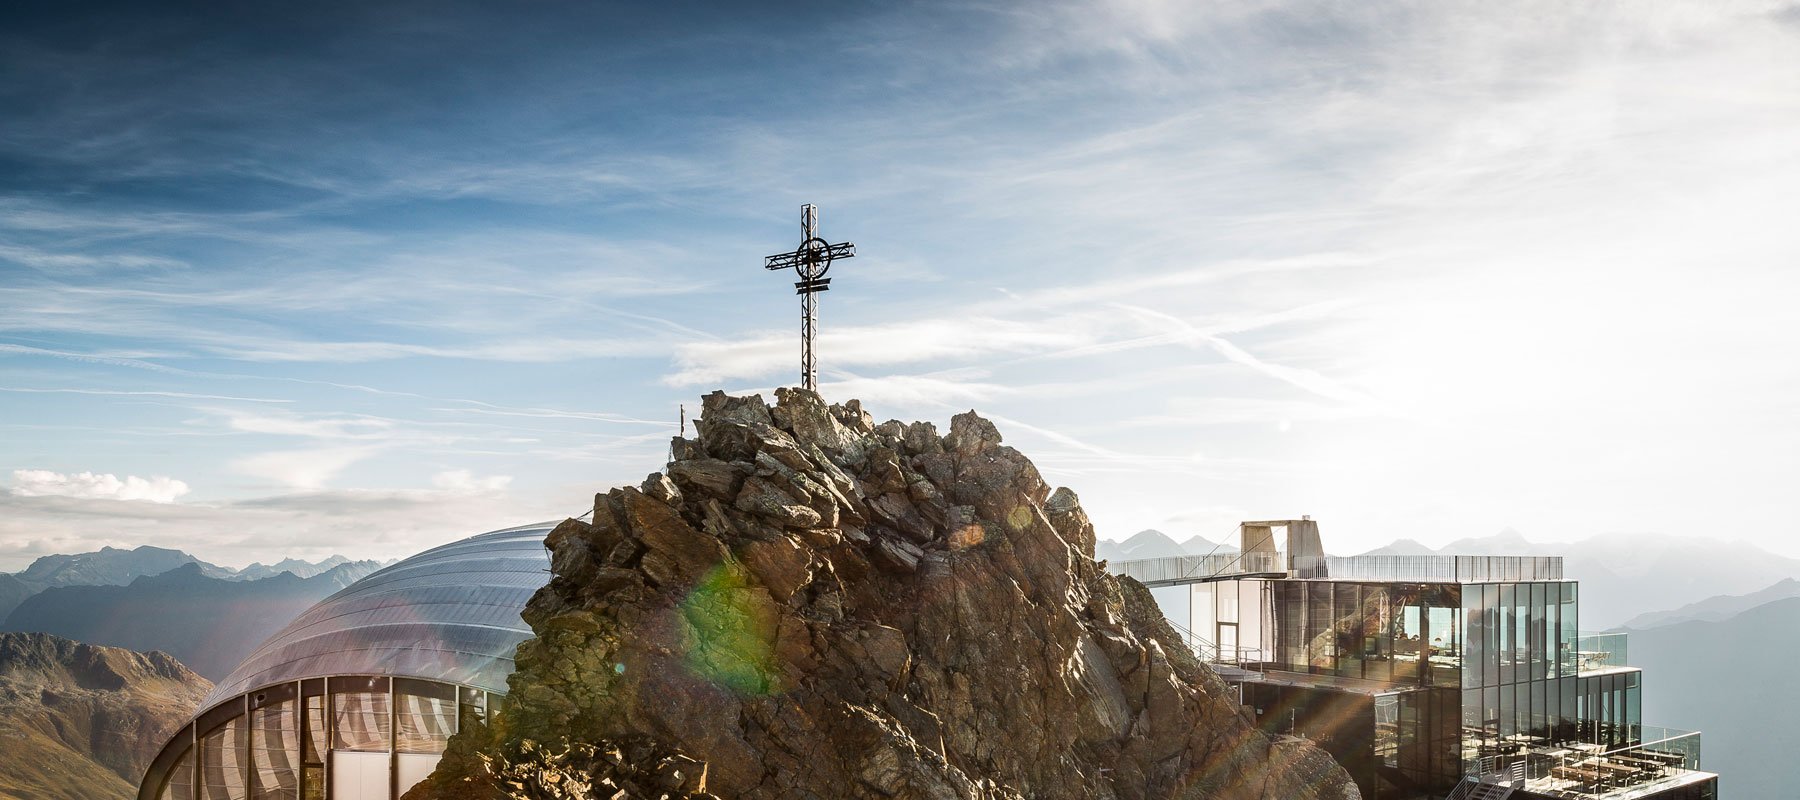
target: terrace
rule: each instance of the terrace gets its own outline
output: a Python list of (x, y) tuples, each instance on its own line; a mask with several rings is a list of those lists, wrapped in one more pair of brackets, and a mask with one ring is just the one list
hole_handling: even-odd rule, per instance
[(1525, 743), (1516, 754), (1488, 756), (1465, 761), (1466, 786), (1473, 783), (1507, 786), (1545, 797), (1620, 800), (1653, 796), (1685, 784), (1702, 782), (1714, 776), (1700, 771), (1701, 733), (1649, 726), (1639, 726), (1635, 743), (1609, 748), (1598, 744), (1570, 742), (1552, 744)]

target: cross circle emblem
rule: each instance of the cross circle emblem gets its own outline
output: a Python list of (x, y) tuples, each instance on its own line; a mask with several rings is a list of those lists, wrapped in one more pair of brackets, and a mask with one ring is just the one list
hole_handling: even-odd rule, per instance
[(809, 281), (822, 278), (829, 269), (832, 259), (830, 245), (822, 238), (814, 237), (804, 241), (795, 252), (795, 267), (797, 274)]

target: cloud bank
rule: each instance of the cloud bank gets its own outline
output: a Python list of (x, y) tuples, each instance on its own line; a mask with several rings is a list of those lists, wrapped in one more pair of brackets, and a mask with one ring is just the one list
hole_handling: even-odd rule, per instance
[(58, 497), (171, 503), (190, 492), (189, 486), (182, 481), (167, 477), (142, 478), (137, 476), (128, 476), (122, 479), (113, 474), (97, 474), (92, 472), (64, 473), (38, 469), (17, 469), (12, 472), (12, 486), (8, 489), (13, 495), (21, 497)]

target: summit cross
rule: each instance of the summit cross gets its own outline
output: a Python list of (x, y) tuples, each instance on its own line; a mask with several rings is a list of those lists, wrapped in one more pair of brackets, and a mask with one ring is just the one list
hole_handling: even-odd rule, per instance
[(817, 392), (817, 364), (814, 341), (817, 329), (817, 292), (828, 291), (831, 280), (825, 276), (833, 259), (855, 257), (855, 245), (847, 242), (831, 244), (817, 235), (818, 219), (817, 207), (807, 203), (802, 210), (802, 242), (796, 251), (767, 256), (764, 267), (769, 270), (793, 268), (801, 280), (795, 283), (796, 293), (802, 296), (802, 387), (809, 391)]

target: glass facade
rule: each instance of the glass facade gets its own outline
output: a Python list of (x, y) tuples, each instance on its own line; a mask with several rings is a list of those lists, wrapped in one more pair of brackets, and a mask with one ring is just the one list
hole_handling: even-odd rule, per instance
[(1307, 580), (1267, 582), (1276, 611), (1273, 656), (1267, 664), (1276, 669), (1415, 686), (1458, 686), (1465, 639), (1460, 585), (1448, 584), (1406, 583), (1381, 584)]
[(531, 634), (519, 614), (531, 596), (551, 576), (544, 542), (550, 525), (533, 525), (480, 535), (429, 550), (372, 574), (315, 605), (264, 642), (203, 701), (202, 712), (177, 733), (153, 761), (139, 789), (139, 800), (354, 800), (395, 798), (428, 772), (462, 723), (486, 720), (495, 695), (504, 691), (514, 648)]
[(1245, 701), (1259, 710), (1265, 730), (1304, 735), (1325, 746), (1353, 774), (1366, 797), (1385, 798), (1447, 792), (1475, 764), (1510, 763), (1573, 742), (1605, 749), (1636, 746), (1642, 736), (1640, 676), (1635, 669), (1615, 668), (1593, 674), (1595, 664), (1623, 657), (1623, 636), (1579, 634), (1579, 587), (1568, 580), (1497, 581), (1476, 583), (1249, 578), (1193, 586), (1188, 609), (1191, 627), (1221, 651), (1228, 637), (1237, 650), (1261, 653), (1258, 669), (1307, 676), (1279, 679), (1281, 688), (1243, 683)]
[(1574, 582), (1468, 584), (1461, 588), (1469, 652), (1462, 671), (1464, 750), (1468, 759), (1545, 742), (1572, 739), (1578, 732), (1577, 678), (1579, 666), (1576, 644), (1578, 589)]
[[(353, 755), (371, 753), (397, 759), (412, 755), (439, 755), (458, 729), (465, 709), (475, 710), (468, 720), (483, 721), (492, 697), (486, 691), (415, 679), (395, 679), (383, 676), (340, 676), (269, 687), (237, 701), (250, 708), (248, 715), (227, 716), (218, 708), (206, 716), (224, 719), (198, 738), (198, 748), (182, 748), (159, 773), (160, 790), (152, 795), (160, 800), (298, 800), (327, 797), (326, 780), (331, 765)], [(177, 744), (194, 735), (193, 724), (178, 735)], [(411, 786), (393, 786), (400, 794)]]
[(1641, 671), (1634, 668), (1616, 668), (1578, 678), (1577, 700), (1582, 740), (1614, 747), (1620, 747), (1642, 740)]

